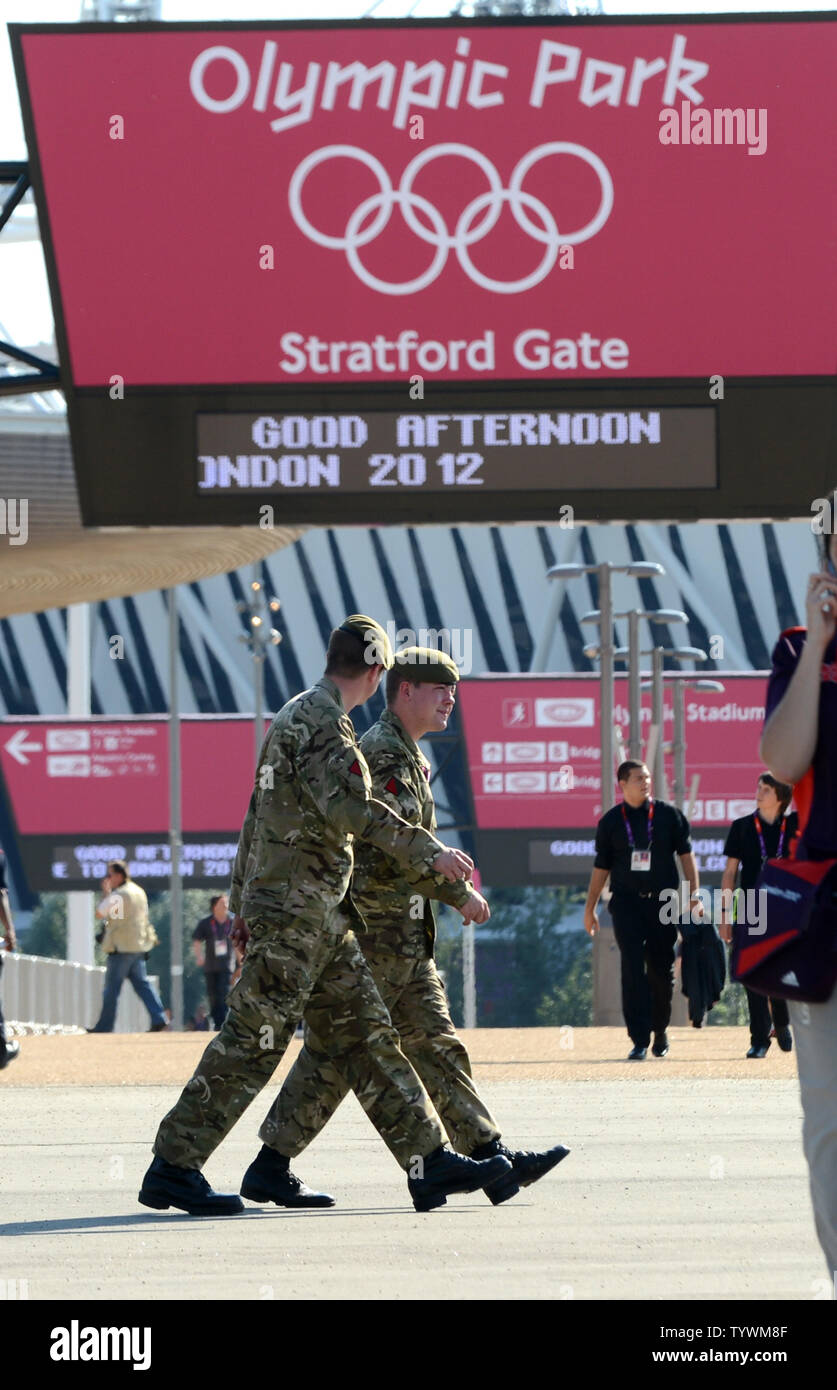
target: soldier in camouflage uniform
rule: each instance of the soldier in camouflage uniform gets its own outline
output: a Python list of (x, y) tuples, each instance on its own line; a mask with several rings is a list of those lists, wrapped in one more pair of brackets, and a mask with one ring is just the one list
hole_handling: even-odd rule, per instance
[[(331, 635), (325, 678), (284, 706), (274, 719), (261, 750), (255, 785), (240, 839), (230, 895), (234, 937), (248, 944), (241, 977), (230, 993), (228, 1017), (172, 1110), (162, 1119), (154, 1147), (156, 1157), (144, 1179), (139, 1201), (160, 1210), (172, 1205), (195, 1214), (227, 1214), (244, 1209), (237, 1195), (213, 1193), (200, 1172), (202, 1165), (272, 1075), (304, 1010), (314, 1017), (366, 1111), (403, 1168), (410, 1170), (409, 1188), (418, 1211), (441, 1205), (449, 1192), (473, 1191), (508, 1171), (508, 1161), (495, 1156), (490, 1163), (470, 1162), (444, 1147), (444, 1133), (418, 1077), (398, 1046), (398, 1039), (352, 931), (362, 923), (347, 894), (353, 863), (352, 838), (368, 838), (423, 880), (438, 884), (467, 876), (473, 865), (466, 855), (445, 848), (431, 833), (408, 823), (372, 796), (368, 769), (347, 711), (372, 696), (393, 658), (386, 632), (365, 615), (353, 615)], [(332, 1205), (331, 1197), (306, 1191), (290, 1173), (287, 1160), (266, 1144), (244, 1177), (243, 1194), (288, 1205)]]
[[(401, 1040), (401, 1046), (426, 1086), (455, 1149), (480, 1158), (503, 1152), (512, 1162), (512, 1171), (485, 1188), (493, 1203), (503, 1202), (550, 1170), (569, 1152), (562, 1144), (544, 1153), (514, 1153), (501, 1144), (499, 1127), (474, 1086), (469, 1055), (455, 1032), (444, 990), (434, 962), (435, 922), (432, 898), (456, 906), (466, 921), (483, 922), (491, 915), (487, 903), (470, 882), (422, 878), (401, 866), (380, 845), (358, 844), (351, 895), (365, 922), (361, 947)], [(405, 820), (434, 834), (436, 827), (434, 799), (429, 782), (430, 765), (415, 741), (424, 734), (445, 729), (454, 706), (458, 667), (444, 652), (412, 646), (399, 652), (387, 677), (387, 710), (360, 742), (372, 776), (374, 793)], [(335, 1054), (326, 1019), (307, 1009), (304, 1047), (262, 1127), (260, 1137), (291, 1160), (317, 1135), (352, 1086)]]

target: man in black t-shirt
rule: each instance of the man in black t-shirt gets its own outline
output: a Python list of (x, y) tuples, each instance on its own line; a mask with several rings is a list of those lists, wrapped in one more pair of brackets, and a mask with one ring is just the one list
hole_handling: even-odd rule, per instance
[[(730, 828), (724, 849), (728, 861), (722, 880), (722, 890), (735, 890), (739, 865), (741, 870), (740, 888), (745, 891), (754, 889), (764, 861), (769, 858), (787, 858), (798, 829), (796, 814), (786, 815), (794, 789), (765, 772), (758, 780), (755, 813), (735, 820)], [(764, 1058), (770, 1046), (771, 1016), (779, 1046), (784, 1052), (793, 1050), (787, 1001), (767, 997), (745, 987), (749, 1012), (751, 1045), (746, 1055), (750, 1058)], [(724, 906), (719, 930), (723, 941), (732, 941), (732, 916)]]
[(200, 921), (193, 933), (193, 949), (197, 963), (204, 969), (209, 1007), (216, 1031), (222, 1027), (227, 1013), (227, 998), (233, 966), (233, 949), (229, 937), (233, 922), (228, 910), (227, 897), (222, 894), (210, 898), (210, 915)]
[(667, 1028), (671, 1015), (677, 926), (672, 924), (669, 910), (661, 920), (660, 894), (679, 889), (680, 877), (675, 857), (679, 857), (689, 886), (693, 918), (702, 916), (697, 869), (691, 846), (688, 821), (677, 807), (650, 797), (651, 779), (647, 765), (630, 759), (621, 764), (616, 775), (624, 800), (599, 819), (596, 836), (596, 854), (585, 911), (585, 928), (591, 936), (598, 931), (597, 903), (609, 876), (611, 885), (610, 910), (621, 958), (622, 1004), (626, 1027), (633, 1044), (628, 1060), (644, 1060), (653, 1032), (653, 1054), (660, 1058), (669, 1052)]
[[(5, 856), (0, 849), (0, 933), (4, 938), (4, 942), (0, 949), (0, 975), (2, 971), (2, 950), (11, 951), (16, 949), (17, 943), (6, 886)], [(7, 1037), (1, 1005), (0, 1008), (0, 1070), (4, 1069), (20, 1053), (20, 1043)]]

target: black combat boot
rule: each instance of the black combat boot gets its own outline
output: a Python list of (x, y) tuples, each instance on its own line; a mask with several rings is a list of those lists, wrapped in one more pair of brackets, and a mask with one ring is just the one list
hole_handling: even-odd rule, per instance
[(479, 1160), (485, 1160), (496, 1154), (504, 1156), (510, 1161), (511, 1169), (505, 1176), (485, 1186), (485, 1190), (493, 1205), (497, 1205), (517, 1195), (521, 1187), (526, 1187), (542, 1178), (567, 1156), (571, 1150), (560, 1144), (544, 1152), (512, 1151), (498, 1139), (480, 1146), (473, 1151), (472, 1157)]
[(448, 1195), (473, 1192), (511, 1172), (511, 1164), (507, 1158), (498, 1154), (483, 1162), (464, 1157), (445, 1146), (441, 1146), (423, 1160), (423, 1176), (408, 1179), (408, 1188), (417, 1211), (425, 1212), (444, 1205)]
[(289, 1208), (318, 1208), (335, 1206), (335, 1199), (327, 1193), (314, 1191), (290, 1171), (289, 1158), (264, 1145), (244, 1176), (240, 1189), (241, 1195), (254, 1202), (270, 1202)]
[(158, 1211), (174, 1207), (191, 1215), (213, 1216), (239, 1214), (245, 1210), (244, 1205), (236, 1194), (223, 1194), (214, 1192), (199, 1170), (182, 1168), (171, 1164), (159, 1157), (155, 1157), (144, 1177), (142, 1187), (138, 1195), (139, 1202)]

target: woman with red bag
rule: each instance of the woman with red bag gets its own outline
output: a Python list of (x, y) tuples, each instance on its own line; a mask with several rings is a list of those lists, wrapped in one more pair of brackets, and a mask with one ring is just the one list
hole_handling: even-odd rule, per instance
[[(801, 834), (797, 847), (797, 859), (820, 860), (837, 858), (837, 534), (821, 535), (821, 570), (810, 576), (806, 596), (807, 628), (790, 628), (781, 635), (773, 654), (773, 667), (767, 690), (766, 719), (759, 754), (776, 776), (794, 785)], [(804, 1115), (803, 1142), (808, 1165), (817, 1233), (832, 1277), (837, 1273), (837, 989), (825, 1003), (789, 1003)]]

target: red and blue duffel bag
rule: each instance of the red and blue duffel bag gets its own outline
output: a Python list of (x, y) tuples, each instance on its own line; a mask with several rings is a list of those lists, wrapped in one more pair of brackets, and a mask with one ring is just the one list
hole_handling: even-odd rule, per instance
[(801, 1002), (820, 1003), (829, 999), (837, 982), (837, 858), (819, 861), (776, 859), (765, 861), (755, 889), (765, 895), (759, 901), (763, 909), (758, 922), (735, 921), (730, 976), (760, 994)]

